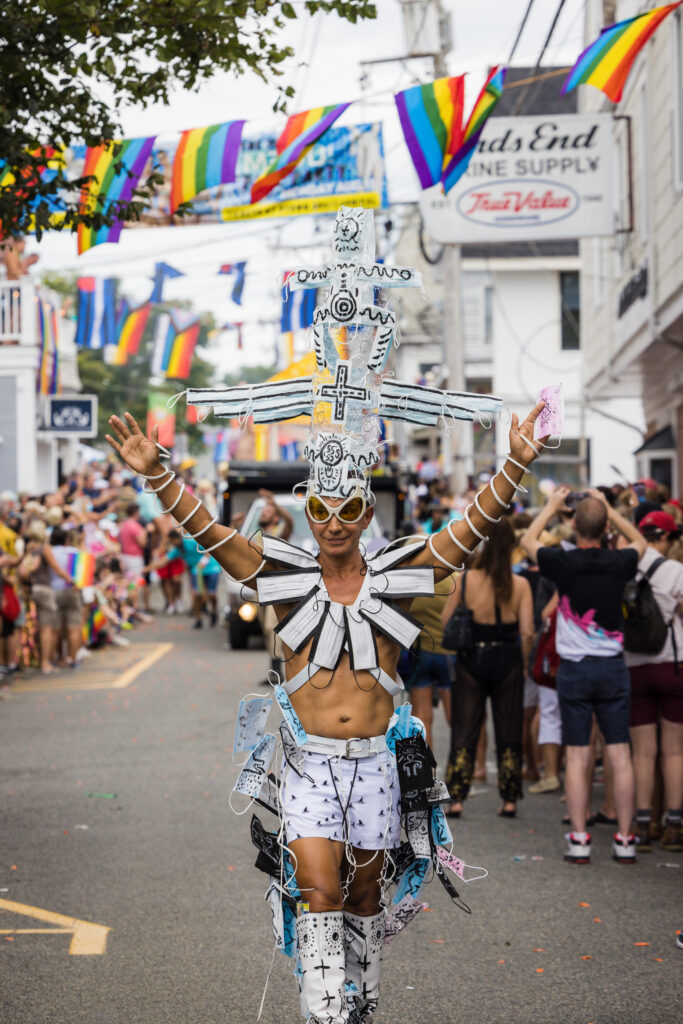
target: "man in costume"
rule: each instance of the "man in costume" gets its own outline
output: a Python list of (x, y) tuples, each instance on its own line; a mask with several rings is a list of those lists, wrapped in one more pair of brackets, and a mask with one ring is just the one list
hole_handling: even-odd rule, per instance
[[(308, 523), (320, 551), (316, 557), (275, 537), (246, 538), (218, 524), (161, 462), (155, 434), (147, 439), (131, 416), (112, 417), (109, 441), (131, 469), (143, 477), (178, 523), (238, 582), (255, 582), (260, 603), (274, 606), (285, 654), (285, 680), (275, 686), (275, 698), (285, 719), (279, 729), (283, 753), (281, 779), (270, 773), (277, 737), (263, 730), (271, 702), (261, 698), (241, 703), (234, 748), (249, 753), (234, 790), (280, 816), (279, 830), (268, 832), (254, 815), (251, 835), (259, 849), (257, 865), (270, 875), (270, 901), (278, 947), (295, 959), (303, 1012), (310, 1024), (360, 1024), (371, 1020), (377, 1005), (383, 947), (424, 905), (418, 896), (431, 868), (455, 900), (460, 899), (445, 869), (463, 878), (465, 866), (446, 849), (452, 840), (438, 802), (448, 798), (444, 787), (433, 779), (434, 761), (407, 703), (394, 712), (394, 697), (404, 689), (396, 670), (400, 647), (410, 647), (422, 627), (408, 612), (414, 596), (433, 594), (434, 582), (459, 569), (467, 555), (484, 540), (509, 504), (527, 467), (541, 450), (532, 437), (541, 402), (521, 424), (512, 415), (509, 456), (489, 486), (481, 490), (462, 521), (432, 535), (365, 559), (360, 540), (374, 513), (368, 471), (377, 460), (377, 415), (431, 422), (441, 414), (471, 418), (476, 411), (496, 409), (496, 400), (400, 384), (382, 375), (393, 328), (392, 314), (374, 303), (375, 285), (416, 283), (413, 270), (372, 265), (368, 257), (368, 210), (341, 210), (336, 224), (335, 261), (319, 271), (297, 271), (299, 286), (330, 285), (313, 327), (319, 375), (276, 393), (271, 384), (188, 394), (189, 402), (212, 405), (217, 415), (253, 415), (257, 423), (309, 411), (315, 428), (307, 450), (312, 469), (304, 494)], [(390, 908), (386, 907), (389, 882), (397, 885)]]

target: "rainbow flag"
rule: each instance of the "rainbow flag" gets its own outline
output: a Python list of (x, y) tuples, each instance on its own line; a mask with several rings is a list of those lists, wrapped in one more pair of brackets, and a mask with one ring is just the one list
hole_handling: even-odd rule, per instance
[(464, 87), (465, 75), (456, 77), (440, 78), (431, 83), (410, 88), (395, 95), (400, 122), (408, 149), (423, 189), (429, 188), (439, 182), (449, 155), (455, 153), (460, 145), (464, 103)]
[(37, 393), (45, 395), (55, 395), (61, 392), (59, 353), (59, 322), (56, 308), (38, 294), (37, 299), (37, 322), (38, 336), (40, 340), (40, 350), (37, 380)]
[(677, 1), (607, 27), (602, 32), (598, 39), (582, 52), (563, 86), (562, 95), (581, 84), (591, 84), (605, 93), (612, 102), (618, 103), (621, 99), (626, 80), (637, 55), (662, 22), (670, 13), (681, 5), (681, 0)]
[(93, 585), (94, 580), (95, 566), (95, 556), (89, 552), (80, 551), (68, 553), (65, 570), (73, 579), (76, 585), (79, 589)]
[(461, 142), (444, 169), (441, 177), (444, 193), (448, 193), (466, 171), (481, 136), (484, 125), (498, 103), (503, 92), (506, 68), (497, 66), (492, 70), (475, 103), (463, 132)]
[(199, 193), (209, 188), (234, 181), (244, 121), (233, 121), (196, 129), (187, 130), (182, 133), (173, 161), (170, 211), (172, 215), (179, 205), (190, 200)]
[(310, 149), (346, 110), (351, 103), (316, 108), (293, 115), (289, 118), (285, 127), (276, 144), (277, 157), (262, 176), (253, 183), (251, 191), (251, 202), (256, 203), (270, 193), (275, 186), (292, 171)]
[(97, 606), (91, 606), (87, 618), (87, 620), (83, 627), (83, 640), (87, 647), (97, 642), (99, 633), (107, 626), (108, 622), (107, 618), (103, 611)]
[[(95, 180), (83, 188), (81, 194), (81, 208), (82, 212), (116, 214), (119, 203), (130, 201), (134, 189), (138, 186), (140, 178), (151, 155), (155, 136), (123, 140), (116, 156), (113, 142), (87, 148), (83, 176), (93, 176)], [(123, 225), (122, 220), (116, 220), (111, 227), (90, 228), (78, 225), (78, 249), (79, 255), (94, 245), (106, 242), (118, 242)]]
[(140, 345), (151, 311), (151, 303), (147, 302), (134, 309), (130, 310), (125, 300), (117, 321), (117, 346), (107, 346), (114, 350), (106, 352), (106, 361), (111, 365), (121, 366), (126, 365), (130, 356), (138, 354)]
[(159, 316), (156, 326), (150, 367), (152, 375), (185, 379), (189, 377), (192, 358), (198, 340), (200, 327), (199, 320), (183, 318), (182, 311), (176, 311), (175, 316), (166, 312)]

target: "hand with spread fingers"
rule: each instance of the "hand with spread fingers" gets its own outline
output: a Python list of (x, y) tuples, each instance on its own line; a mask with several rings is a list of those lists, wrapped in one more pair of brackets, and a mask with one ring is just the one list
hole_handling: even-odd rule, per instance
[(550, 435), (534, 440), (534, 424), (540, 413), (545, 406), (545, 402), (539, 401), (520, 425), (517, 414), (512, 413), (509, 438), (510, 454), (525, 465), (529, 465), (541, 453), (538, 449), (548, 441)]
[(154, 427), (150, 437), (146, 436), (133, 416), (125, 411), (123, 420), (115, 415), (110, 417), (109, 423), (116, 437), (109, 434), (105, 435), (107, 441), (132, 471), (143, 476), (151, 476), (162, 471), (164, 467), (159, 460), (158, 433), (158, 426)]

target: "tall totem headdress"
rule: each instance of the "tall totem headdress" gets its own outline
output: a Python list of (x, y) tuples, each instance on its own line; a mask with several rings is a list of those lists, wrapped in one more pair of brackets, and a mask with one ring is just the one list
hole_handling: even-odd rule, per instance
[(376, 290), (397, 287), (422, 287), (422, 276), (414, 269), (376, 264), (373, 214), (369, 209), (341, 207), (337, 215), (330, 261), (318, 269), (301, 268), (291, 273), (286, 285), (292, 289), (325, 289), (323, 300), (315, 309), (312, 336), (316, 358), (315, 374), (292, 380), (214, 389), (188, 389), (187, 403), (212, 408), (215, 416), (245, 419), (252, 415), (255, 424), (267, 424), (304, 415), (311, 416), (311, 431), (304, 452), (310, 463), (309, 488), (322, 496), (347, 498), (360, 486), (369, 499), (371, 471), (378, 462), (382, 419), (435, 426), (440, 418), (472, 420), (479, 414), (492, 415), (501, 411), (502, 401), (492, 397), (440, 389), (396, 381), (385, 367), (396, 336), (396, 319), (389, 308), (376, 305)]

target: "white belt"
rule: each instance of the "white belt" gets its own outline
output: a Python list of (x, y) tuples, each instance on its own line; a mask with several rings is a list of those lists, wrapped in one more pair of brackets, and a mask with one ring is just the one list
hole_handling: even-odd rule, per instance
[(362, 759), (387, 750), (386, 739), (384, 735), (367, 738), (336, 739), (313, 735), (309, 734), (307, 740), (301, 747), (307, 751), (350, 759)]

